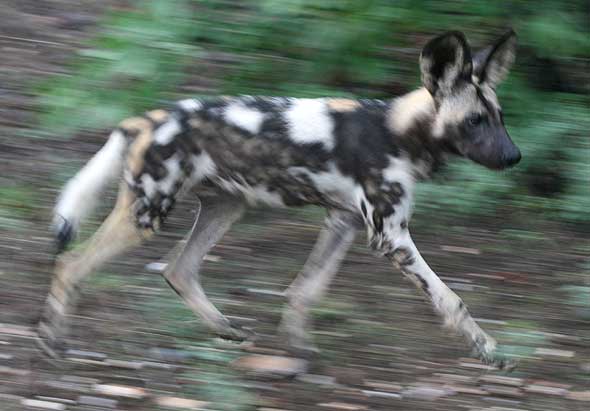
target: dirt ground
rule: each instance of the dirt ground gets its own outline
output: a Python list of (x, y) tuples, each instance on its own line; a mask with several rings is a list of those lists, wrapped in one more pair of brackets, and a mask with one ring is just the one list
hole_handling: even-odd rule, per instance
[[(36, 139), (27, 132), (35, 126), (36, 100), (29, 85), (53, 73), (67, 73), (66, 63), (92, 31), (101, 12), (116, 1), (25, 1), (6, 0), (0, 7), (0, 186), (5, 197), (0, 206), (0, 410), (43, 409), (92, 410), (171, 410), (175, 409), (289, 411), (374, 410), (587, 410), (590, 404), (590, 304), (585, 303), (588, 282), (590, 238), (583, 230), (543, 221), (526, 221), (501, 215), (482, 220), (417, 215), (412, 225), (416, 243), (435, 270), (467, 303), (473, 316), (499, 341), (505, 351), (520, 360), (520, 366), (510, 374), (490, 370), (471, 358), (461, 339), (444, 331), (430, 308), (409, 282), (385, 262), (376, 259), (366, 250), (364, 234), (360, 234), (330, 292), (314, 312), (314, 337), (321, 350), (308, 372), (290, 380), (254, 372), (264, 365), (281, 368), (285, 354), (275, 331), (285, 299), (280, 295), (305, 261), (323, 218), (321, 210), (252, 210), (212, 251), (203, 272), (204, 287), (221, 311), (253, 329), (259, 337), (255, 346), (235, 346), (212, 337), (149, 264), (166, 260), (167, 253), (188, 230), (194, 216), (190, 199), (180, 204), (157, 239), (106, 267), (85, 284), (69, 345), (71, 350), (63, 361), (49, 361), (40, 355), (34, 343), (34, 329), (51, 280), (52, 244), (47, 231), (52, 205), (64, 173), (87, 160), (104, 142), (102, 134), (82, 134), (70, 140), (62, 137)], [(90, 222), (84, 236), (97, 226)], [(275, 357), (251, 357), (256, 354)]]

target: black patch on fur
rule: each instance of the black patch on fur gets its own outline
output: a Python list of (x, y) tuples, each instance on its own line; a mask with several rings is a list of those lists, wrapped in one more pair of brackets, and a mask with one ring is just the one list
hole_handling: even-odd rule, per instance
[(372, 216), (373, 223), (375, 230), (380, 234), (383, 230), (383, 217), (379, 214), (378, 210), (374, 210)]
[(361, 107), (353, 111), (330, 113), (334, 123), (334, 135), (336, 142), (333, 152), (338, 167), (343, 174), (351, 177), (360, 184), (371, 177), (371, 170), (376, 170), (378, 173), (389, 165), (388, 156), (399, 157), (400, 151), (392, 135), (386, 126), (386, 105), (374, 103), (370, 104), (366, 101), (360, 101)]
[(405, 219), (401, 221), (400, 226), (401, 229), (404, 230), (408, 228), (408, 221)]
[(182, 298), (182, 295), (178, 289), (165, 277), (164, 278), (166, 282), (175, 293)]
[(411, 265), (415, 263), (415, 258), (412, 252), (408, 248), (404, 247), (398, 247), (393, 251), (392, 256), (400, 266), (406, 266)]
[(367, 217), (367, 210), (366, 205), (364, 201), (361, 201), (361, 210), (363, 215), (366, 220)]
[(61, 253), (66, 249), (68, 245), (73, 239), (75, 234), (74, 232), (74, 228), (70, 221), (59, 215), (62, 220), (62, 225), (61, 223), (59, 232), (55, 233), (56, 251), (57, 255)]
[(415, 274), (416, 278), (420, 281), (422, 291), (428, 295), (429, 296), (431, 295), (428, 284), (424, 279), (424, 278), (417, 274)]

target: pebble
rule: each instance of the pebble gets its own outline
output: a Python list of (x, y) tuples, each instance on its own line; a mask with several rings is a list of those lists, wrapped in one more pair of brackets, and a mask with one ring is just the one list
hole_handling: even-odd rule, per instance
[(69, 349), (65, 352), (66, 357), (73, 357), (81, 359), (87, 359), (97, 361), (103, 361), (107, 358), (107, 354), (101, 353), (88, 351)]
[(117, 405), (117, 400), (103, 398), (99, 397), (89, 396), (78, 396), (78, 404), (82, 405), (93, 406), (91, 407), (109, 408), (114, 409)]
[(143, 363), (138, 361), (132, 361), (116, 360), (108, 359), (105, 361), (105, 365), (110, 366), (116, 368), (129, 369), (138, 370), (142, 368), (143, 367)]
[(376, 390), (390, 392), (399, 393), (403, 388), (401, 385), (376, 381), (371, 381), (369, 380), (364, 382), (364, 386), (365, 385)]
[(266, 295), (282, 297), (286, 296), (285, 295), (284, 291), (279, 291), (266, 289), (254, 288), (247, 288), (246, 291), (251, 294)]
[(5, 366), (0, 366), (0, 374), (10, 375), (15, 376), (24, 376), (29, 375), (31, 371), (30, 370), (22, 369), (18, 369)]
[(409, 388), (405, 390), (401, 393), (402, 397), (406, 398), (410, 398), (428, 400), (435, 400), (442, 397), (449, 396), (456, 393), (449, 387), (437, 386), (425, 386), (418, 386)]
[(573, 391), (568, 393), (566, 397), (571, 400), (581, 401), (590, 402), (590, 391)]
[(296, 380), (306, 383), (318, 385), (327, 385), (332, 386), (337, 385), (335, 377), (322, 375), (312, 374), (304, 374), (297, 377)]
[(463, 385), (449, 384), (448, 387), (454, 391), (458, 393), (470, 395), (489, 395), (489, 392), (486, 391), (480, 388), (472, 387)]
[(375, 391), (368, 390), (364, 390), (361, 392), (367, 396), (367, 397), (388, 398), (401, 398), (401, 395), (399, 394), (389, 392)]
[(497, 385), (482, 385), (482, 389), (488, 392), (489, 394), (510, 397), (519, 398), (523, 396), (522, 392), (519, 388)]
[(452, 246), (447, 246), (443, 245), (442, 247), (441, 245), (441, 250), (450, 252), (467, 254), (476, 255), (480, 255), (481, 251), (478, 249), (470, 248), (466, 247)]
[(151, 262), (153, 263), (148, 263), (145, 267), (146, 270), (152, 272), (159, 273), (163, 273), (166, 269), (168, 265), (167, 263), (159, 262)]
[(550, 356), (567, 358), (571, 358), (575, 356), (575, 352), (574, 351), (566, 350), (554, 349), (542, 348), (538, 348), (535, 350), (535, 354), (545, 356)]
[(14, 325), (4, 324), (0, 324), (0, 334), (4, 334), (15, 335), (25, 337), (36, 337), (38, 334), (29, 327)]
[(527, 392), (531, 393), (548, 395), (561, 396), (565, 396), (568, 392), (566, 388), (560, 387), (556, 387), (537, 384), (527, 385), (524, 389)]
[(210, 404), (207, 402), (194, 400), (181, 398), (177, 397), (157, 397), (155, 401), (159, 406), (164, 407), (174, 408), (188, 410), (203, 410)]
[(304, 373), (307, 367), (307, 362), (300, 359), (280, 356), (262, 355), (255, 354), (253, 355), (245, 356), (233, 361), (232, 365), (237, 368), (257, 373), (284, 375), (292, 375)]
[(348, 411), (361, 411), (369, 409), (366, 406), (362, 405), (352, 404), (340, 402), (330, 402), (328, 403), (321, 403), (317, 404), (318, 406), (323, 407), (332, 408), (332, 409)]
[(97, 393), (110, 396), (131, 398), (138, 399), (144, 398), (146, 395), (146, 391), (142, 388), (120, 385), (100, 384), (96, 384), (93, 388)]
[(23, 399), (21, 402), (22, 406), (42, 409), (51, 410), (65, 410), (66, 406), (63, 404), (54, 402), (46, 401), (31, 399)]
[(493, 384), (504, 385), (515, 387), (519, 387), (523, 385), (524, 381), (520, 378), (502, 376), (490, 375), (485, 375), (487, 376), (482, 376), (479, 380), (482, 382)]

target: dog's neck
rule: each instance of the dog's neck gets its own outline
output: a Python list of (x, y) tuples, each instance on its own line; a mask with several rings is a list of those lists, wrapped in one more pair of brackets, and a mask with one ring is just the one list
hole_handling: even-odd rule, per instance
[(444, 161), (448, 151), (443, 139), (433, 137), (432, 128), (436, 112), (435, 101), (429, 92), (425, 88), (421, 88), (391, 100), (389, 109), (387, 113), (386, 124), (396, 143), (409, 157), (414, 167), (414, 174), (422, 179), (431, 175)]

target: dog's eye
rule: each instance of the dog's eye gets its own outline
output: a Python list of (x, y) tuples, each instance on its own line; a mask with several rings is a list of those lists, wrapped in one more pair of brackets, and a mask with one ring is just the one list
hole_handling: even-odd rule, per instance
[(467, 121), (470, 126), (476, 126), (480, 124), (482, 120), (482, 118), (481, 114), (475, 113), (471, 115), (470, 115)]

